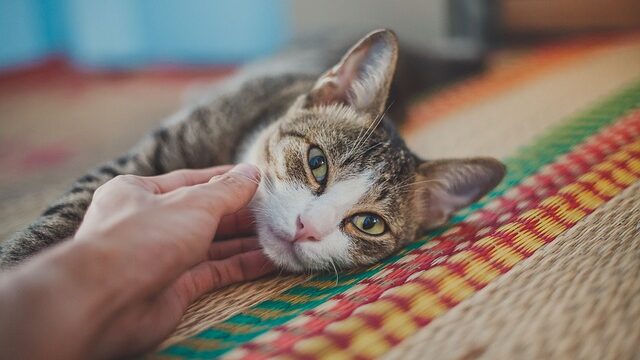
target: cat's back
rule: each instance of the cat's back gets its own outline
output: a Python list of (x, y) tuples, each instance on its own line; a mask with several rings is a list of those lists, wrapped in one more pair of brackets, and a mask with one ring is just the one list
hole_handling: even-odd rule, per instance
[(268, 57), (256, 60), (240, 66), (237, 71), (228, 78), (214, 84), (197, 84), (187, 91), (185, 98), (187, 104), (208, 104), (221, 95), (243, 91), (268, 91), (275, 95), (294, 85), (302, 90), (308, 90), (319, 76), (339, 60), (347, 42), (334, 39), (320, 38), (308, 39), (294, 42), (286, 48)]

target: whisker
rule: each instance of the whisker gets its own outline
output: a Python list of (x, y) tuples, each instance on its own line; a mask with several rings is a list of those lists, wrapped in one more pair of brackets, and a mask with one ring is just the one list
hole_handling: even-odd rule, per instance
[(398, 184), (391, 186), (387, 188), (390, 191), (392, 191), (398, 188), (399, 187), (409, 183), (409, 182), (413, 180), (412, 178), (408, 178), (402, 181)]
[(366, 143), (366, 142), (373, 134), (381, 122), (383, 121), (384, 117), (389, 110), (391, 108), (395, 101), (392, 101), (387, 107), (376, 119), (373, 123), (376, 126), (373, 126), (369, 132), (369, 133), (362, 142), (362, 144)]
[[(393, 100), (382, 113), (369, 125), (362, 138), (359, 136), (352, 149), (347, 155), (343, 157), (343, 162), (347, 160), (366, 143), (375, 132), (379, 125), (383, 120), (385, 116), (394, 103)], [(367, 151), (360, 151), (359, 154), (366, 152)]]
[(379, 146), (381, 146), (385, 143), (381, 142), (379, 142), (373, 145), (361, 152), (361, 154), (364, 154), (373, 149)]
[(366, 135), (370, 132), (373, 133), (381, 120), (385, 113), (384, 112), (375, 119), (374, 120), (366, 129), (361, 139), (360, 134), (360, 132), (352, 148), (352, 151), (349, 152), (347, 156), (345, 156), (345, 160), (349, 158), (361, 145), (368, 139), (370, 135)]
[(346, 154), (344, 158), (347, 159), (349, 158), (357, 147), (357, 145), (356, 145), (360, 140), (361, 136), (363, 135), (363, 131), (364, 127), (360, 127), (360, 129), (353, 146), (351, 147), (350, 151)]
[(333, 260), (334, 259), (329, 258), (329, 260), (331, 264), (332, 265), (336, 276), (336, 280), (335, 285), (337, 286), (339, 283), (339, 278), (338, 271)]
[(390, 190), (398, 190), (419, 184), (426, 183), (437, 183), (441, 184), (445, 183), (445, 180), (441, 179), (431, 179), (427, 180), (423, 180), (410, 183), (397, 186), (395, 186)]

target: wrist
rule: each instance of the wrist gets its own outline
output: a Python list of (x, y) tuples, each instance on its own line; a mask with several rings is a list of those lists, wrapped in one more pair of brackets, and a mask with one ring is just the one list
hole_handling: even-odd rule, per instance
[(109, 319), (125, 302), (118, 283), (109, 277), (115, 260), (112, 253), (107, 247), (92, 243), (83, 243), (70, 240), (51, 249), (37, 256), (5, 274), (0, 284), (0, 300), (1, 308), (0, 325), (3, 339), (16, 355), (29, 355), (29, 351), (39, 351), (34, 357), (56, 354), (63, 358), (74, 358), (82, 354), (99, 333), (102, 327)]

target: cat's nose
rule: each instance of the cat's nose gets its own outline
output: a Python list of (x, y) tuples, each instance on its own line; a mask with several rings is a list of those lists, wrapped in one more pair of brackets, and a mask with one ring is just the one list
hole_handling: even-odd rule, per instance
[(296, 232), (294, 236), (293, 242), (302, 241), (319, 241), (321, 237), (318, 232), (314, 227), (312, 223), (304, 221), (299, 215), (297, 221), (297, 227)]

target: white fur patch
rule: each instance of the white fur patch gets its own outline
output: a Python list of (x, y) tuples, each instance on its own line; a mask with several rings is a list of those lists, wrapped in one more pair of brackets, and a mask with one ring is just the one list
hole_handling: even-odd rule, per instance
[[(345, 217), (349, 215), (355, 205), (371, 186), (371, 172), (366, 172), (349, 179), (330, 184), (324, 193), (319, 196), (314, 195), (308, 187), (276, 180), (271, 186), (263, 183), (260, 188), (260, 193), (255, 202), (256, 215), (260, 241), (267, 255), (282, 267), (297, 271), (305, 269), (327, 269), (333, 266), (347, 266), (353, 264), (349, 253), (350, 239), (340, 230), (340, 225)], [(323, 235), (319, 241), (311, 241), (291, 242), (295, 234), (298, 216), (309, 222)]]

